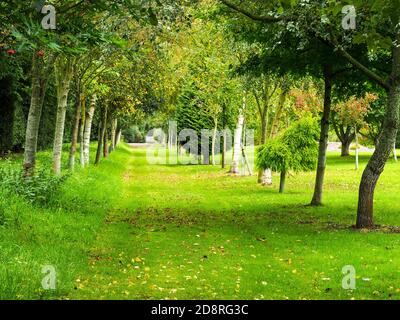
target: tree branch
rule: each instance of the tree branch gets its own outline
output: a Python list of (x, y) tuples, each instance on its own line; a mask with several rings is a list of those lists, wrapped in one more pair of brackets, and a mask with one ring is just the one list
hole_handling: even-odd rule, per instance
[(261, 21), (267, 23), (274, 23), (285, 20), (289, 20), (289, 18), (285, 16), (280, 16), (276, 17), (272, 16), (261, 16), (254, 14), (247, 10), (242, 8), (227, 0), (220, 0), (221, 2), (230, 8), (244, 15), (253, 20), (257, 21)]
[(336, 45), (337, 50), (340, 52), (343, 57), (347, 60), (355, 67), (364, 73), (367, 77), (376, 82), (388, 91), (390, 88), (387, 82), (377, 74), (371, 70), (369, 69), (356, 59), (349, 53), (339, 45)]

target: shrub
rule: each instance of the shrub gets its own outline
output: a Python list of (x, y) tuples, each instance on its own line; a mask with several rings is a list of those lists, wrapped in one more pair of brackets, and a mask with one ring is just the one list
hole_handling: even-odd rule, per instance
[(258, 168), (263, 170), (270, 169), (273, 171), (281, 173), (281, 181), (280, 192), (283, 192), (285, 184), (285, 178), (288, 171), (301, 172), (311, 171), (316, 168), (318, 153), (318, 124), (313, 118), (306, 118), (296, 122), (285, 131), (281, 136), (276, 139), (268, 141), (267, 143), (259, 148), (257, 153), (256, 164)]
[(270, 140), (264, 145), (257, 150), (256, 167), (263, 170), (270, 169), (275, 172), (287, 172), (289, 165), (290, 152), (286, 145), (282, 143), (282, 141), (278, 139), (274, 140)]
[(36, 203), (45, 204), (59, 189), (62, 183), (68, 178), (68, 174), (61, 176), (54, 175), (49, 170), (41, 169), (36, 171), (35, 174), (29, 177), (23, 177), (21, 170), (8, 166), (0, 168), (0, 187), (6, 192), (20, 196), (32, 203)]

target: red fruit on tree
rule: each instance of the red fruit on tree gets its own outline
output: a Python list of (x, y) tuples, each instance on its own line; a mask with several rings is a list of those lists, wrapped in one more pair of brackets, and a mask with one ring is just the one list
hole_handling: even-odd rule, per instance
[(7, 54), (11, 55), (15, 55), (16, 53), (16, 51), (12, 49), (8, 49), (10, 50), (7, 50)]
[(43, 52), (45, 51), (40, 50), (42, 51), (37, 52), (37, 56), (42, 57), (43, 57), (45, 53)]

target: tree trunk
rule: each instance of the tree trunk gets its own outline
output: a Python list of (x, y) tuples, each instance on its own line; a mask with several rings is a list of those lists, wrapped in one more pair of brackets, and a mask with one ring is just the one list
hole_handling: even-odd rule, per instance
[(282, 171), (284, 172), (281, 172), (280, 179), (280, 186), (279, 193), (284, 193), (285, 189), (286, 179), (286, 172)]
[(334, 117), (332, 117), (333, 129), (334, 127), (335, 132), (341, 143), (341, 157), (345, 157), (350, 155), (350, 147), (352, 142), (356, 137), (354, 132), (353, 131), (354, 128), (351, 126), (347, 126), (345, 131), (345, 129), (343, 125), (336, 122)]
[[(270, 169), (262, 170), (264, 169), (259, 169), (258, 174), (258, 183), (262, 184), (263, 186), (267, 186), (272, 185), (272, 172)], [(261, 140), (261, 145), (265, 144), (267, 140), (267, 112), (265, 109), (262, 116), (261, 117), (261, 137), (260, 142)]]
[(103, 157), (106, 158), (107, 158), (109, 154), (108, 143), (108, 113), (107, 106), (105, 109), (103, 123)]
[(81, 117), (81, 109), (82, 105), (81, 102), (80, 83), (79, 85), (80, 81), (79, 79), (77, 82), (77, 90), (75, 111), (74, 120), (74, 125), (72, 131), (71, 140), (71, 144), (69, 156), (69, 168), (72, 172), (73, 171), (75, 166), (75, 157), (77, 149), (77, 145), (79, 132), (79, 129)]
[(349, 140), (344, 140), (346, 141), (342, 142), (341, 147), (341, 157), (346, 157), (350, 155), (350, 150), (351, 142), (353, 141)]
[(35, 168), (36, 163), (37, 143), (42, 109), (51, 67), (53, 66), (54, 58), (51, 54), (49, 57), (46, 66), (42, 58), (34, 54), (32, 65), (32, 87), (30, 107), (27, 123), (26, 132), (25, 147), (24, 162), (23, 166), (24, 170), (24, 175), (28, 176), (32, 174)]
[[(114, 120), (113, 118), (111, 129), (111, 137), (110, 152), (111, 152), (115, 149), (116, 145), (117, 128), (118, 124), (118, 120), (116, 117)], [(172, 147), (172, 143), (171, 141), (171, 145)], [(170, 149), (172, 149), (171, 147)]]
[(360, 229), (374, 227), (373, 214), (374, 191), (379, 178), (392, 151), (396, 139), (399, 123), (400, 88), (399, 78), (400, 74), (400, 48), (396, 48), (395, 51), (393, 71), (391, 77), (391, 87), (389, 93), (389, 99), (384, 121), (383, 129), (374, 153), (371, 158), (363, 174), (360, 185), (359, 192), (359, 197), (357, 217), (356, 227)]
[(273, 138), (278, 134), (279, 128), (279, 121), (281, 118), (284, 108), (288, 93), (288, 89), (285, 89), (281, 94), (276, 112), (271, 124), (268, 136), (270, 137), (268, 138)]
[(83, 137), (83, 146), (84, 162), (85, 166), (89, 165), (90, 159), (90, 143), (91, 133), (93, 118), (95, 110), (97, 99), (96, 95), (94, 93), (91, 100), (89, 109), (85, 117), (85, 125)]
[(227, 142), (227, 129), (228, 128), (224, 127), (223, 140), (222, 154), (221, 158), (222, 165), (222, 169), (225, 169), (226, 164), (226, 160)]
[(216, 164), (216, 143), (218, 127), (218, 121), (216, 118), (214, 121), (214, 127), (212, 139), (212, 165), (215, 166)]
[(102, 120), (99, 125), (98, 132), (98, 144), (96, 153), (95, 162), (94, 164), (97, 165), (99, 164), (101, 156), (103, 144), (103, 140), (104, 133)]
[(122, 134), (122, 130), (120, 129), (119, 128), (116, 140), (116, 145), (117, 147), (120, 143)]
[(53, 151), (53, 170), (55, 174), (61, 174), (61, 164), (64, 135), (65, 122), (68, 98), (69, 91), (73, 73), (73, 63), (69, 58), (60, 57), (55, 65), (55, 69), (57, 92), (57, 100), (58, 102), (55, 131)]
[(356, 170), (360, 169), (359, 168), (359, 143), (358, 139), (357, 126), (355, 126), (355, 131), (356, 147), (355, 153), (356, 163)]
[(235, 132), (234, 143), (233, 154), (233, 158), (230, 173), (235, 174), (239, 174), (240, 157), (241, 153), (242, 137), (244, 123), (244, 119), (243, 112), (245, 110), (246, 104), (246, 98), (244, 95), (243, 100), (243, 108), (241, 111), (240, 109), (237, 125)]
[(396, 140), (393, 147), (393, 153), (394, 161), (397, 162), (398, 162), (397, 152), (396, 145)]
[(81, 167), (85, 167), (84, 145), (84, 134), (85, 130), (86, 112), (86, 97), (85, 93), (82, 94), (81, 103), (81, 112), (80, 131), (80, 135), (79, 133), (80, 139), (80, 163)]
[(313, 198), (311, 204), (315, 206), (322, 205), (323, 184), (324, 180), (326, 165), (326, 156), (328, 144), (329, 127), (329, 123), (331, 108), (332, 79), (332, 73), (331, 66), (327, 65), (324, 68), (325, 92), (324, 95), (324, 108), (321, 123), (321, 130), (319, 146), (318, 163), (316, 177), (315, 188)]

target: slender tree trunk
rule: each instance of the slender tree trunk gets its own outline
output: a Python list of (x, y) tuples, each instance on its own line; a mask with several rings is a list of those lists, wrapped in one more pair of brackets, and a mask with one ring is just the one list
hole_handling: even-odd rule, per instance
[(89, 109), (85, 117), (85, 125), (83, 137), (83, 144), (84, 162), (85, 166), (89, 165), (90, 159), (90, 143), (91, 133), (93, 118), (96, 106), (97, 98), (95, 94), (94, 93), (91, 100)]
[(85, 130), (86, 114), (86, 97), (85, 93), (82, 93), (81, 106), (81, 112), (80, 131), (80, 135), (79, 133), (80, 139), (80, 163), (81, 167), (85, 167), (84, 145), (84, 134)]
[(356, 228), (374, 228), (373, 213), (374, 194), (377, 182), (384, 169), (386, 163), (393, 149), (393, 146), (396, 140), (399, 123), (400, 89), (400, 47), (394, 48), (394, 55), (393, 68), (390, 83), (389, 97), (382, 131), (377, 145), (375, 151), (366, 167), (361, 180), (359, 191), (359, 197), (357, 217)]
[(243, 109), (241, 110), (240, 111), (238, 119), (237, 126), (235, 132), (234, 143), (233, 154), (233, 158), (230, 172), (233, 174), (239, 174), (240, 157), (241, 153), (242, 137), (244, 123), (244, 119), (243, 112), (245, 110), (246, 104), (246, 98), (244, 94), (243, 101)]
[(268, 136), (269, 138), (273, 138), (278, 134), (279, 128), (279, 121), (281, 118), (284, 108), (288, 93), (288, 90), (284, 90), (281, 94), (276, 112), (271, 124), (270, 129)]
[(356, 157), (355, 155), (356, 161), (356, 170), (360, 169), (359, 168), (359, 143), (357, 130), (357, 126), (355, 126), (355, 131), (356, 147), (355, 153)]
[(64, 133), (66, 113), (68, 100), (68, 96), (73, 73), (73, 61), (68, 58), (60, 57), (55, 65), (55, 69), (57, 92), (57, 100), (58, 102), (55, 131), (53, 151), (53, 170), (55, 174), (60, 174), (61, 172), (62, 148), (63, 150)]
[(222, 157), (221, 161), (222, 163), (222, 169), (225, 169), (226, 165), (226, 160), (227, 142), (227, 129), (228, 128), (224, 127), (223, 138)]
[(32, 85), (31, 100), (26, 130), (26, 132), (24, 162), (23, 166), (24, 168), (24, 175), (27, 176), (31, 175), (35, 168), (36, 164), (37, 143), (40, 123), (43, 104), (48, 82), (48, 78), (50, 74), (50, 70), (53, 65), (54, 57), (50, 55), (46, 64), (44, 62), (42, 58), (34, 54), (32, 65)]
[(120, 143), (122, 134), (122, 130), (120, 129), (119, 128), (116, 140), (116, 145), (117, 147)]
[(396, 143), (395, 141), (393, 148), (393, 153), (394, 161), (397, 162), (398, 162), (397, 151), (396, 147)]
[(286, 172), (282, 171), (284, 172), (281, 172), (280, 179), (280, 186), (279, 193), (284, 193), (285, 189), (286, 179)]
[[(111, 137), (110, 152), (111, 152), (115, 149), (116, 145), (117, 129), (118, 124), (118, 120), (116, 117), (114, 120), (113, 118), (111, 129)], [(169, 143), (171, 144), (170, 149), (171, 151), (172, 149), (172, 142)], [(172, 139), (170, 140), (172, 141)]]
[(324, 180), (326, 165), (326, 158), (328, 143), (329, 127), (329, 123), (331, 108), (332, 79), (332, 73), (331, 66), (327, 65), (324, 68), (325, 92), (324, 97), (324, 109), (321, 122), (321, 132), (319, 146), (318, 164), (317, 169), (315, 187), (313, 198), (311, 204), (315, 206), (322, 205), (323, 184)]
[[(264, 145), (266, 143), (267, 125), (267, 121), (265, 115), (265, 113), (264, 113), (260, 116), (261, 126), (261, 137), (260, 141), (261, 145)], [(258, 174), (258, 183), (262, 183), (265, 170), (261, 169), (259, 169)]]
[(103, 123), (103, 157), (106, 158), (107, 158), (109, 154), (108, 143), (108, 111), (106, 106), (105, 109)]
[(218, 127), (218, 121), (216, 118), (214, 121), (214, 127), (212, 139), (212, 165), (215, 166), (216, 164), (216, 143)]
[(94, 164), (97, 165), (100, 163), (101, 156), (103, 144), (104, 139), (103, 120), (102, 120), (99, 125), (98, 132), (98, 144), (96, 153), (95, 162)]
[(225, 169), (226, 165), (226, 161), (227, 143), (227, 108), (225, 104), (223, 104), (222, 109), (222, 126), (224, 131), (223, 132), (223, 143), (221, 157), (221, 165), (222, 169)]
[[(258, 174), (258, 183), (262, 184), (264, 186), (272, 185), (272, 172), (270, 169), (262, 170), (264, 169), (259, 169)], [(265, 109), (264, 112), (262, 116), (261, 117), (261, 144), (263, 145), (266, 143), (267, 139), (267, 128), (268, 124), (267, 117), (267, 112)]]
[(73, 171), (75, 166), (75, 157), (77, 149), (77, 145), (79, 132), (79, 129), (81, 117), (81, 101), (80, 84), (80, 80), (77, 80), (77, 85), (76, 102), (74, 119), (74, 123), (72, 131), (71, 140), (71, 144), (69, 156), (69, 168), (72, 172)]

